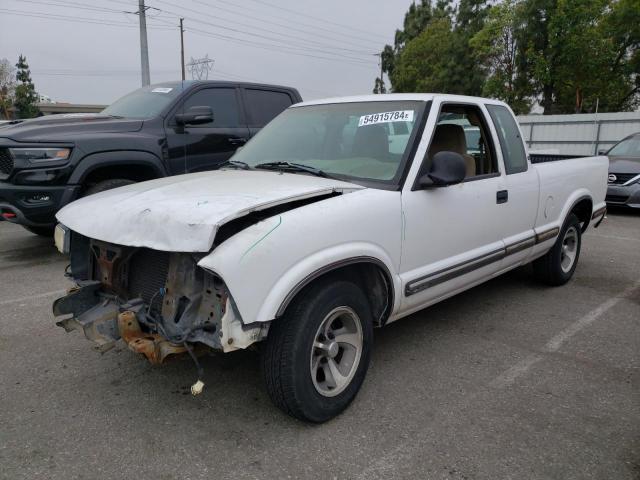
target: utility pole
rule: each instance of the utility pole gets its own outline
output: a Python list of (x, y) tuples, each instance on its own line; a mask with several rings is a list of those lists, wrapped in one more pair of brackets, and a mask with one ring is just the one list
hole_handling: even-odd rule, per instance
[(182, 81), (186, 80), (185, 79), (185, 70), (184, 49), (184, 31), (183, 24), (184, 18), (180, 18), (180, 29), (181, 51), (181, 65)]
[(145, 5), (144, 0), (139, 0), (139, 7), (138, 12), (139, 18), (140, 38), (141, 60), (141, 68), (142, 86), (148, 86), (150, 83), (149, 60), (148, 53), (147, 32), (146, 23), (146, 12), (147, 8)]

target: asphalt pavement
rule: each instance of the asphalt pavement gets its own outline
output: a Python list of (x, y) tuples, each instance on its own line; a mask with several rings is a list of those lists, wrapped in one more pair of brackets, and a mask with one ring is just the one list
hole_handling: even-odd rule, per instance
[(190, 360), (179, 360), (154, 368), (123, 347), (100, 355), (78, 331), (68, 334), (55, 326), (50, 303), (71, 284), (62, 276), (67, 262), (47, 240), (6, 222), (0, 222), (0, 479), (218, 479), (271, 478), (368, 479), (409, 478), (432, 479), (640, 479), (640, 213), (612, 212), (600, 228), (586, 233), (576, 275), (568, 285), (554, 289), (536, 284), (526, 266), (375, 332), (374, 358), (362, 390), (348, 411), (324, 425), (307, 425), (284, 415), (271, 404), (261, 381), (256, 351), (212, 355), (203, 359), (206, 388), (198, 398), (188, 394), (196, 373)]

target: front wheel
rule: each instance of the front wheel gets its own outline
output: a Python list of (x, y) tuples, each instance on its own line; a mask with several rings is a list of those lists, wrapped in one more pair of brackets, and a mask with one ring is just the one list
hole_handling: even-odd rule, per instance
[(373, 337), (372, 326), (372, 317), (367, 299), (359, 287), (348, 281), (335, 281), (318, 284), (303, 292), (287, 310), (286, 314), (272, 323), (262, 354), (263, 373), (268, 392), (273, 402), (285, 412), (301, 420), (319, 423), (329, 420), (344, 410), (355, 397), (363, 382), (369, 365)]
[(26, 230), (36, 235), (46, 237), (52, 237), (54, 233), (55, 226), (23, 226)]
[(87, 196), (113, 189), (128, 185), (135, 183), (133, 180), (125, 179), (120, 179), (116, 178), (102, 181), (92, 185), (87, 188), (82, 196)]
[(562, 285), (568, 282), (572, 277), (577, 266), (581, 247), (581, 226), (578, 217), (574, 214), (570, 214), (566, 220), (553, 247), (542, 257), (533, 262), (534, 274), (541, 281), (549, 285), (556, 286)]

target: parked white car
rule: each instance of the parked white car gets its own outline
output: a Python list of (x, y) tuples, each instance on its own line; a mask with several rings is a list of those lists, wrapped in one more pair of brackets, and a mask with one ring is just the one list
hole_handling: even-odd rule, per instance
[[(590, 223), (604, 218), (608, 162), (604, 156), (531, 164), (511, 109), (500, 101), (459, 96), (422, 94), (395, 94), (332, 99), (302, 103), (290, 107), (253, 138), (222, 170), (154, 180), (92, 195), (70, 204), (58, 213), (57, 246), (70, 254), (70, 273), (78, 286), (54, 303), (55, 315), (70, 315), (58, 324), (69, 330), (79, 327), (104, 352), (122, 337), (131, 349), (160, 364), (168, 355), (187, 352), (197, 361), (198, 350), (209, 348), (228, 352), (260, 343), (266, 388), (276, 405), (294, 417), (313, 422), (327, 421), (347, 407), (363, 384), (372, 351), (373, 330), (531, 261), (537, 276), (550, 285), (562, 285), (572, 277), (578, 263), (582, 234)], [(463, 127), (445, 120), (453, 115), (479, 130), (479, 144), (468, 148)], [(391, 135), (399, 129), (388, 127), (401, 121), (409, 130), (401, 149)], [(202, 388), (201, 377), (193, 393)]]

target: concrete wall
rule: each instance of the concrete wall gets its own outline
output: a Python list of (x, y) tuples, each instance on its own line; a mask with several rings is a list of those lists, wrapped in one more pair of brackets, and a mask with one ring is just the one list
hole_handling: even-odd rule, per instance
[(640, 132), (640, 112), (624, 112), (622, 113), (584, 114), (566, 115), (533, 115), (519, 116), (518, 120), (523, 131), (524, 138), (530, 150), (543, 151), (553, 151), (561, 154), (594, 155), (600, 150), (607, 150), (621, 139), (632, 133)]

